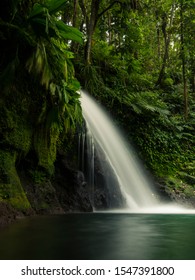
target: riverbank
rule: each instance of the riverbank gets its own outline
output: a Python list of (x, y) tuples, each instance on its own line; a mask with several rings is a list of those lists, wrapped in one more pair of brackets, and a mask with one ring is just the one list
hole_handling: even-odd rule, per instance
[(17, 211), (12, 207), (8, 204), (4, 202), (0, 202), (0, 229), (7, 226), (12, 223), (20, 216), (22, 216), (22, 213), (20, 213)]
[[(53, 205), (49, 205), (51, 206), (50, 211), (46, 210), (47, 209), (40, 211), (36, 211), (32, 209), (28, 211), (24, 212), (21, 212), (17, 210), (12, 207), (7, 203), (3, 202), (0, 202), (0, 229), (5, 228), (19, 219), (29, 216), (33, 216), (37, 215), (39, 216), (44, 214), (48, 215), (59, 214), (71, 213), (78, 212), (82, 213), (87, 212), (92, 212), (92, 209), (86, 209), (82, 209), (78, 207), (77, 208), (69, 206), (68, 210), (68, 205), (64, 206), (67, 209), (61, 209), (61, 211), (51, 211)], [(160, 190), (159, 195), (159, 199), (163, 202), (168, 204), (172, 202), (176, 202), (175, 203), (188, 209), (195, 209), (195, 198), (193, 197), (188, 197), (183, 194), (183, 193), (176, 191), (171, 191), (167, 187), (160, 185), (162, 186), (159, 185)]]

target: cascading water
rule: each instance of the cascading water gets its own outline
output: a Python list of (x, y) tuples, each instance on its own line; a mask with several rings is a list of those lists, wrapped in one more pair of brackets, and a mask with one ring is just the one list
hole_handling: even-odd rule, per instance
[[(88, 141), (91, 141), (91, 134), (103, 152), (105, 157), (111, 166), (118, 180), (121, 192), (124, 197), (126, 201), (126, 207), (134, 210), (138, 209), (142, 207), (150, 207), (158, 203), (151, 188), (151, 183), (148, 178), (144, 173), (141, 165), (136, 158), (134, 153), (132, 149), (127, 144), (123, 138), (122, 139), (121, 133), (116, 127), (113, 122), (101, 106), (95, 101), (86, 93), (83, 90), (81, 93), (81, 104), (84, 118), (86, 122), (88, 133), (90, 137)], [(94, 170), (94, 149), (93, 152), (93, 160), (91, 158), (92, 170)], [(89, 144), (94, 148), (94, 142), (93, 141), (93, 145)], [(93, 171), (92, 172), (91, 176), (94, 176)], [(95, 179), (91, 178), (92, 182)], [(109, 187), (112, 188), (112, 185)]]

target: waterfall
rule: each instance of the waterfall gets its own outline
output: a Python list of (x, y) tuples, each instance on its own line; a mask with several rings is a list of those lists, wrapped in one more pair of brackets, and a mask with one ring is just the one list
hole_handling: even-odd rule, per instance
[[(91, 158), (89, 161), (91, 166), (90, 183), (94, 188), (94, 145), (99, 146), (107, 161), (110, 165), (116, 178), (117, 178), (120, 190), (126, 202), (125, 207), (136, 210), (144, 207), (150, 207), (158, 203), (153, 192), (152, 184), (144, 171), (143, 167), (137, 158), (133, 149), (124, 139), (120, 130), (115, 125), (112, 119), (98, 103), (84, 91), (81, 91), (81, 104), (84, 118), (86, 122), (88, 134), (87, 132), (88, 145), (91, 147)], [(108, 188), (112, 189), (112, 183)]]
[(94, 138), (90, 131), (85, 123), (81, 129), (80, 127), (80, 131), (78, 135), (78, 165), (80, 170), (85, 174), (87, 181), (89, 196), (92, 207), (94, 206), (94, 164), (95, 158), (94, 153), (95, 155), (95, 149)]

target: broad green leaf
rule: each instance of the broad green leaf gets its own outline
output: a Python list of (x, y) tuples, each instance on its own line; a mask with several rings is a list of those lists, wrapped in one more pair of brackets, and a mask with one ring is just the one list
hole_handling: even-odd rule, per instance
[(65, 39), (77, 41), (77, 42), (82, 43), (83, 41), (83, 34), (77, 29), (71, 26), (69, 26), (65, 24), (61, 21), (57, 21), (56, 24), (57, 27), (60, 33), (60, 36)]
[(69, 97), (67, 92), (65, 88), (64, 87), (63, 93), (64, 97), (64, 101), (67, 105), (69, 102)]
[(66, 6), (67, 0), (48, 0), (47, 3), (47, 7), (50, 14), (53, 14), (59, 11), (60, 11)]
[(40, 3), (35, 3), (30, 14), (29, 13), (29, 18), (32, 18), (45, 13), (46, 12), (46, 8), (39, 4)]

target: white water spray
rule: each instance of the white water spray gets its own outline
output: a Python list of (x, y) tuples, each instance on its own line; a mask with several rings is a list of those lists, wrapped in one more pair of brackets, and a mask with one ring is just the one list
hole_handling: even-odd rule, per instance
[(157, 204), (157, 201), (151, 187), (151, 183), (148, 178), (144, 173), (141, 165), (135, 155), (132, 149), (125, 141), (122, 137), (120, 132), (113, 123), (113, 122), (104, 110), (90, 96), (86, 93), (82, 91), (81, 96), (81, 103), (84, 117), (86, 121), (88, 128), (95, 139), (101, 148), (110, 164), (119, 182), (121, 192), (126, 200), (127, 206), (130, 209), (134, 210), (139, 209), (142, 207), (150, 207)]

